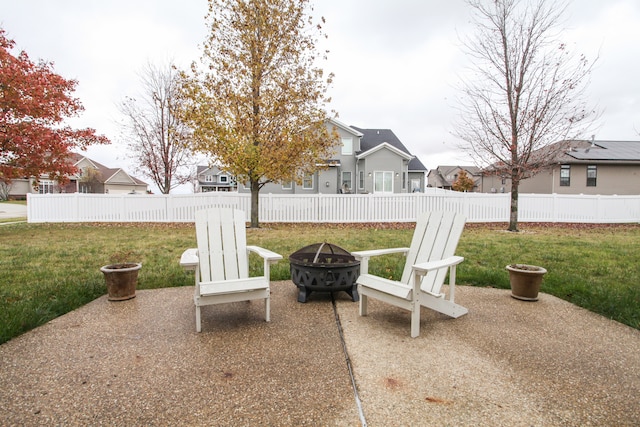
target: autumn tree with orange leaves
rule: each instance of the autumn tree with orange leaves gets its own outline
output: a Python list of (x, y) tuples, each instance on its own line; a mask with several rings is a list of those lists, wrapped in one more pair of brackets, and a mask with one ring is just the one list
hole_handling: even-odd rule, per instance
[(333, 75), (324, 76), (323, 70), (317, 67), (318, 54), (316, 47), (319, 38), (324, 36), (320, 22), (315, 25), (310, 13), (309, 0), (209, 0), (209, 11), (207, 18), (210, 34), (204, 45), (204, 53), (200, 70), (196, 63), (192, 68), (193, 75), (185, 80), (185, 96), (188, 101), (185, 116), (194, 130), (194, 149), (207, 155), (240, 182), (247, 182), (251, 190), (251, 227), (258, 227), (259, 190), (268, 182), (299, 180), (318, 169), (319, 160), (330, 158), (338, 141), (336, 134), (328, 131), (325, 124), (328, 115), (323, 106), (330, 101), (324, 97)]
[(452, 184), (452, 190), (460, 192), (468, 192), (472, 191), (475, 186), (475, 183), (472, 178), (468, 176), (467, 172), (465, 170), (461, 170), (455, 180)]
[(67, 80), (53, 72), (53, 63), (41, 61), (34, 63), (23, 50), (15, 56), (11, 52), (15, 44), (13, 40), (7, 38), (4, 30), (0, 28), (0, 185), (9, 186), (14, 178), (33, 177), (37, 180), (43, 173), (62, 184), (68, 182), (68, 176), (78, 171), (68, 159), (71, 149), (82, 149), (92, 144), (109, 142), (106, 137), (96, 135), (93, 129), (73, 129), (63, 124), (65, 118), (76, 116), (83, 110), (80, 100), (71, 96), (78, 82), (74, 80)]

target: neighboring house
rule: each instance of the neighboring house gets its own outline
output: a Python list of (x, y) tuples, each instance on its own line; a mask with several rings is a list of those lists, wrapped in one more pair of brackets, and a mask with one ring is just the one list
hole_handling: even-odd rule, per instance
[(197, 166), (197, 185), (196, 192), (229, 191), (236, 191), (237, 189), (235, 179), (229, 174), (220, 170), (220, 168), (216, 166)]
[[(427, 177), (428, 183), (428, 187), (452, 190), (452, 185), (458, 178), (460, 172), (464, 170), (469, 178), (471, 178), (474, 182), (474, 186), (471, 192), (477, 192), (482, 191), (482, 178), (483, 174), (481, 169), (475, 166), (439, 166), (435, 169), (430, 170)], [(500, 188), (499, 186), (497, 192)]]
[(10, 198), (24, 198), (29, 193), (38, 193), (42, 194), (51, 193), (107, 193), (112, 194), (135, 193), (146, 193), (148, 189), (148, 184), (130, 175), (120, 168), (110, 168), (78, 153), (71, 153), (70, 160), (79, 170), (79, 174), (69, 177), (69, 182), (63, 186), (52, 180), (46, 174), (41, 176), (37, 184), (34, 178), (26, 178), (13, 180), (9, 194)]
[[(521, 181), (519, 188), (520, 193), (556, 194), (619, 195), (640, 195), (640, 141), (573, 140), (559, 142), (561, 150), (558, 156), (551, 165), (531, 177)], [(484, 177), (484, 192), (489, 192), (491, 188), (503, 185), (510, 192), (510, 179), (506, 177), (494, 176), (488, 170)]]
[[(335, 119), (328, 119), (327, 128), (331, 131), (335, 129), (339, 136), (339, 141), (332, 157), (323, 161), (324, 169), (303, 178), (299, 185), (294, 180), (280, 183), (268, 183), (260, 190), (264, 193), (285, 194), (333, 194), (340, 193), (345, 194), (368, 193), (384, 194), (418, 192), (423, 192), (425, 187), (426, 169), (420, 161), (412, 155), (392, 131), (388, 129), (363, 129), (347, 125)], [(239, 182), (237, 191), (250, 192), (249, 188)]]

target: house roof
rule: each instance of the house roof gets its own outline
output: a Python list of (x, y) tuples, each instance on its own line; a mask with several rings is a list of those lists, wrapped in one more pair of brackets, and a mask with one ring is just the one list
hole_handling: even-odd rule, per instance
[(334, 118), (329, 118), (328, 121), (332, 123), (336, 126), (358, 137), (363, 137), (362, 133), (357, 130), (357, 128), (350, 126), (347, 125)]
[(447, 175), (454, 171), (460, 170), (464, 170), (472, 175), (480, 175), (482, 171), (476, 166), (455, 166), (439, 165), (436, 169), (431, 171), (437, 171), (444, 175)]
[(427, 169), (420, 160), (413, 156), (409, 151), (393, 132), (389, 129), (363, 129), (353, 126), (350, 127), (363, 134), (360, 143), (361, 151), (357, 153), (360, 155), (368, 152), (385, 143), (404, 154), (406, 158), (411, 158), (408, 167), (409, 171), (426, 171)]
[(148, 186), (147, 183), (127, 173), (121, 168), (110, 168), (89, 158), (78, 153), (71, 153), (70, 159), (74, 162), (74, 165), (76, 165), (85, 159), (97, 170), (98, 170), (103, 183), (106, 183), (121, 171), (127, 175), (136, 185), (141, 185)]
[(581, 161), (640, 161), (640, 141), (611, 141), (607, 140), (601, 141), (592, 141), (581, 140), (579, 141), (572, 141), (564, 142), (570, 146), (564, 154), (565, 158), (573, 159)]
[(408, 167), (408, 171), (427, 171), (427, 169), (421, 161), (416, 157), (415, 157), (410, 160)]
[(409, 160), (414, 157), (412, 155), (393, 146), (387, 142), (383, 142), (367, 150), (363, 151), (359, 151), (355, 158), (359, 158), (358, 159), (366, 157), (382, 149), (386, 149), (407, 160)]
[(362, 129), (354, 126), (350, 126), (359, 132), (363, 135), (361, 141), (361, 151), (364, 152), (369, 150), (385, 142), (409, 155), (410, 155), (410, 152), (390, 129)]
[(437, 178), (439, 178), (441, 184), (449, 186), (453, 184), (453, 179), (449, 180), (446, 177), (451, 175), (460, 170), (463, 170), (470, 174), (472, 179), (477, 176), (482, 174), (482, 170), (476, 166), (452, 166), (440, 165), (435, 169), (429, 170), (428, 176), (435, 174)]

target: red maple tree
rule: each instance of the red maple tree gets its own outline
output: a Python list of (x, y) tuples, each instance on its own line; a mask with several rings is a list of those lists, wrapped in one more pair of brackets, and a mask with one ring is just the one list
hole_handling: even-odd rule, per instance
[(45, 174), (63, 184), (67, 182), (69, 174), (75, 174), (77, 170), (69, 160), (70, 149), (83, 149), (92, 144), (104, 144), (110, 141), (104, 136), (97, 136), (94, 129), (73, 129), (63, 123), (66, 118), (76, 116), (85, 109), (79, 100), (71, 96), (77, 85), (77, 80), (67, 80), (53, 71), (53, 64), (41, 60), (37, 63), (32, 62), (26, 52), (22, 51), (15, 57), (11, 52), (16, 42), (5, 37), (5, 31), (0, 28), (0, 181), (8, 185), (14, 178), (27, 177), (38, 178), (41, 174)]

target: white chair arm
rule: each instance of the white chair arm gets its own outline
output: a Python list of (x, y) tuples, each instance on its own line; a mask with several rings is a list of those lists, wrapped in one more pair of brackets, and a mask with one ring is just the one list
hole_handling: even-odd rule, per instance
[(247, 250), (255, 253), (270, 263), (273, 263), (283, 259), (283, 256), (269, 250), (256, 246), (247, 246)]
[(360, 269), (360, 274), (368, 274), (369, 264), (369, 260), (371, 257), (390, 254), (400, 253), (404, 253), (405, 257), (408, 252), (409, 248), (404, 247), (400, 248), (396, 248), (380, 249), (370, 250), (351, 252), (351, 253), (357, 260), (361, 262)]
[(460, 264), (465, 258), (458, 256), (451, 256), (446, 259), (416, 264), (411, 267), (416, 272), (421, 275), (425, 275), (428, 271), (451, 267), (452, 266)]
[(384, 255), (398, 253), (402, 253), (406, 254), (410, 248), (402, 247), (400, 248), (396, 248), (380, 249), (370, 250), (351, 252), (351, 253), (357, 260), (361, 260), (367, 258), (371, 258), (369, 257)]
[(188, 271), (192, 270), (196, 270), (199, 264), (199, 259), (198, 252), (197, 248), (191, 248), (184, 251), (182, 255), (181, 254), (180, 264), (184, 269)]

